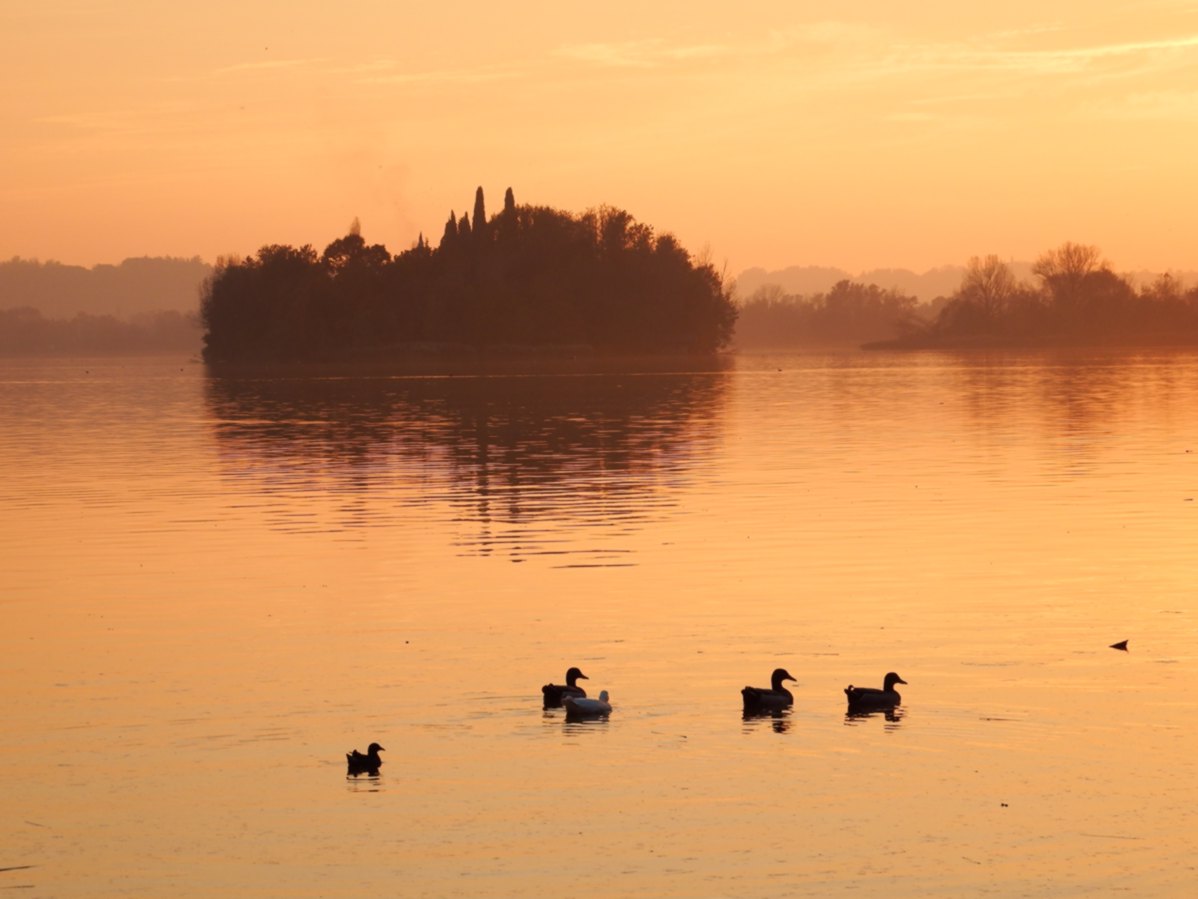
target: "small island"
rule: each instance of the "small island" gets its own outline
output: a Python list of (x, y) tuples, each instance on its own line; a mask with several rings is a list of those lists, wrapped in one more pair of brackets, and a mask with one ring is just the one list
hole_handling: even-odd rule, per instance
[(221, 259), (201, 289), (201, 319), (204, 330), (204, 360), (211, 363), (304, 362), (400, 359), (414, 355), (492, 352), (579, 352), (613, 354), (715, 354), (731, 342), (737, 310), (721, 275), (707, 262), (695, 261), (671, 234), (659, 234), (624, 211), (606, 206), (577, 215), (544, 206), (517, 205), (508, 187), (502, 211), (488, 219), (482, 187), (477, 188), (472, 216), (451, 212), (435, 249), (421, 234), (414, 246), (394, 256), (381, 244), (367, 245), (357, 224), (318, 254), (311, 246), (264, 245), (251, 259)]

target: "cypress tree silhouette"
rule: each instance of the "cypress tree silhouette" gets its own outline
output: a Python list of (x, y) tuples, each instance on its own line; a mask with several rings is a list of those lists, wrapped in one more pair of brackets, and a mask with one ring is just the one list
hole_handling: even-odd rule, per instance
[(487, 218), (486, 217), (483, 187), (479, 186), (476, 190), (473, 217), (475, 237), (482, 237), (486, 229)]
[(515, 213), (515, 203), (513, 189), (509, 186), (506, 190), (504, 200), (504, 214), (506, 215)]
[(455, 217), (455, 213), (451, 210), (445, 226), (443, 235), (440, 246), (442, 248), (447, 248), (452, 246), (455, 242), (458, 233), (457, 222)]
[(457, 233), (459, 237), (469, 237), (471, 233), (471, 224), (467, 214), (463, 213), (458, 223)]

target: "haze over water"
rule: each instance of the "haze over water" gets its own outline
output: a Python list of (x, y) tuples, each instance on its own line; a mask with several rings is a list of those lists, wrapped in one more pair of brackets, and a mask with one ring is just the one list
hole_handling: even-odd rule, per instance
[[(56, 896), (363, 895), (749, 896), (1190, 895), (1195, 884), (1198, 678), (1195, 536), (1198, 531), (1198, 358), (1191, 353), (741, 355), (724, 367), (494, 376), (276, 375), (219, 378), (178, 360), (0, 361), (2, 692), (8, 721), (0, 766), (0, 886)], [(577, 725), (541, 708), (539, 688), (574, 664), (614, 701), (610, 720)], [(742, 719), (738, 691), (780, 665), (797, 676), (794, 711), (780, 718)], [(894, 716), (845, 718), (844, 686), (877, 686), (890, 669), (909, 682)], [(386, 748), (381, 776), (346, 779), (343, 753), (376, 740)]]

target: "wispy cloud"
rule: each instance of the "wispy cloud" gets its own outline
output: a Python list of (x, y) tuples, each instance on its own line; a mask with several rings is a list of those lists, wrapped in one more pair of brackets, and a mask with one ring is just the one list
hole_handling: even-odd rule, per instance
[(880, 67), (894, 72), (924, 69), (993, 72), (1033, 75), (1072, 74), (1100, 70), (1105, 62), (1136, 62), (1133, 72), (1164, 68), (1195, 62), (1192, 53), (1198, 49), (1198, 35), (1187, 35), (1158, 40), (1116, 43), (1077, 47), (1038, 49), (1006, 48), (995, 46), (979, 46), (957, 43), (904, 45), (897, 48), (879, 63)]
[[(857, 90), (886, 80), (898, 87), (904, 78), (924, 82), (919, 92), (930, 101), (951, 102), (952, 97), (939, 92), (943, 87), (955, 95), (1006, 98), (1027, 88), (1024, 79), (1060, 79), (1060, 83), (1078, 85), (1145, 75), (1198, 65), (1198, 34), (1182, 34), (1150, 39), (1064, 46), (1071, 29), (1057, 21), (948, 41), (915, 41), (881, 25), (827, 20), (762, 31), (738, 40), (673, 41), (663, 37), (566, 44), (516, 62), (424, 69), (409, 69), (410, 62), (385, 57), (360, 61), (322, 58), (270, 59), (225, 66), (210, 73), (217, 77), (289, 75), (303, 71), (304, 76), (375, 86), (454, 87), (567, 77), (563, 62), (585, 77), (588, 70), (684, 76), (727, 74), (727, 96), (737, 96), (765, 79), (788, 92), (822, 93)], [(931, 113), (912, 110), (914, 119)]]
[(342, 71), (360, 83), (382, 85), (467, 85), (497, 83), (521, 77), (525, 72), (519, 68), (498, 66), (452, 69), (405, 71), (397, 63), (376, 62), (346, 69)]
[(762, 36), (735, 42), (674, 43), (659, 37), (613, 42), (597, 42), (563, 45), (553, 52), (557, 57), (602, 67), (652, 69), (698, 61), (739, 60), (760, 60), (813, 49), (850, 51), (854, 46), (873, 45), (882, 35), (876, 28), (855, 23), (827, 20), (778, 29), (771, 29)]
[(983, 35), (974, 41), (911, 42), (876, 27), (836, 21), (823, 21), (770, 32), (754, 40), (737, 43), (674, 44), (662, 38), (573, 44), (556, 48), (554, 56), (598, 67), (617, 69), (660, 69), (695, 61), (762, 61), (786, 59), (828, 74), (841, 81), (920, 73), (970, 72), (1036, 76), (1109, 73), (1121, 64), (1124, 75), (1192, 63), (1198, 47), (1198, 33), (1147, 40), (1039, 48), (1026, 46), (1051, 36), (1060, 41), (1067, 30), (1057, 22)]
[(258, 72), (269, 72), (283, 70), (293, 70), (299, 68), (313, 68), (328, 64), (328, 59), (312, 58), (307, 59), (290, 59), (268, 60), (235, 64), (214, 69), (211, 74), (218, 77)]
[(712, 59), (730, 55), (734, 50), (730, 47), (713, 43), (678, 45), (671, 45), (659, 37), (621, 42), (602, 42), (567, 45), (559, 48), (554, 52), (556, 56), (605, 67), (620, 68), (654, 68), (673, 63)]
[(292, 75), (302, 70), (307, 77), (331, 79), (358, 84), (391, 85), (452, 85), (493, 83), (518, 77), (523, 73), (516, 68), (499, 66), (426, 70), (407, 70), (401, 61), (389, 58), (379, 58), (358, 62), (322, 57), (256, 61), (225, 66), (211, 71), (209, 76), (220, 78), (259, 74), (285, 73)]
[(1149, 121), (1184, 122), (1191, 123), (1198, 122), (1198, 90), (1157, 90), (1130, 94), (1117, 102), (1091, 106), (1089, 111), (1097, 117)]

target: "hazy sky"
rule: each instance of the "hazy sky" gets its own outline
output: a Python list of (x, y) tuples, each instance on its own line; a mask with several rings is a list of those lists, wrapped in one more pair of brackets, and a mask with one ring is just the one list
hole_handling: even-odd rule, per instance
[(321, 249), (358, 217), (365, 237), (398, 252), (423, 233), (437, 240), (450, 209), (468, 211), (481, 184), (493, 213), (510, 185), (519, 201), (579, 210), (603, 204), (618, 205), (735, 273), (749, 266), (931, 267), (986, 253), (1027, 260), (1065, 240), (1098, 244), (1119, 270), (1193, 268), (1198, 262), (1198, 0), (1012, 0), (991, 4), (862, 0), (849, 4), (794, 2), (458, 2), (209, 0), (191, 5), (145, 0), (0, 0), (0, 259), (16, 255), (88, 265), (142, 255), (249, 254), (265, 243), (310, 243)]

